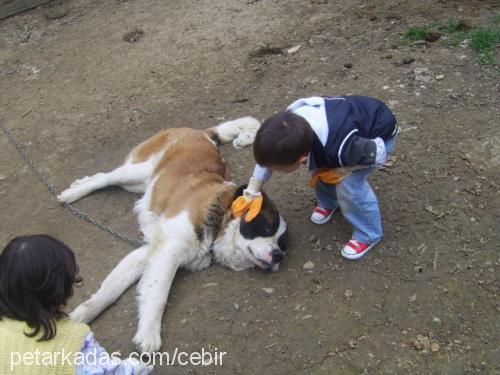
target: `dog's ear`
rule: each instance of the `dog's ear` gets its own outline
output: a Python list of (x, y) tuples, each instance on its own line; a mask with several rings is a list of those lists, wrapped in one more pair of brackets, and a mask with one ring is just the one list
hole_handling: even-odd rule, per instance
[(289, 234), (288, 228), (286, 228), (285, 231), (278, 239), (278, 244), (279, 248), (283, 251), (286, 251), (287, 249), (288, 240)]

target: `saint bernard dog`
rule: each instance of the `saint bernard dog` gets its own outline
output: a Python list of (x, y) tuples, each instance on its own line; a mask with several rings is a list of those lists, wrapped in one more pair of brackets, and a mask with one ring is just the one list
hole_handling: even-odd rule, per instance
[(219, 152), (218, 145), (232, 142), (236, 149), (252, 144), (260, 124), (255, 118), (247, 117), (229, 121), (207, 130), (199, 130), (188, 128), (175, 128), (162, 131), (134, 148), (123, 165), (108, 173), (100, 173), (77, 180), (57, 197), (60, 202), (71, 203), (98, 189), (117, 184), (128, 191), (144, 194), (136, 203), (135, 210), (145, 244), (124, 257), (103, 281), (98, 291), (69, 314), (71, 319), (87, 323), (95, 318), (138, 280), (138, 302), (139, 318), (137, 332), (133, 340), (142, 352), (149, 353), (157, 351), (161, 345), (161, 323), (170, 288), (177, 270), (181, 267), (192, 271), (206, 268), (212, 263), (217, 263), (238, 271), (256, 266), (273, 271), (277, 270), (282, 259), (287, 231), (286, 224), (273, 203), (264, 192), (262, 210), (252, 221), (244, 221), (245, 215), (236, 218), (232, 215), (231, 206), (234, 200), (243, 194), (244, 186), (238, 187), (229, 180), (229, 173), (225, 163)]

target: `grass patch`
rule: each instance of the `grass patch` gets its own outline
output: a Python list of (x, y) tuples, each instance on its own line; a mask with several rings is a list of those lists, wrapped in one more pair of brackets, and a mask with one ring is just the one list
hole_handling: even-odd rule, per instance
[(446, 33), (451, 33), (468, 31), (472, 29), (472, 26), (470, 22), (466, 20), (455, 20), (451, 19), (453, 20), (449, 20), (447, 24), (439, 27), (440, 30)]
[(500, 40), (500, 30), (496, 30), (489, 28), (480, 28), (473, 30), (470, 34), (470, 44), (473, 49), (478, 53), (480, 63), (485, 64), (492, 64), (494, 61), (495, 46)]
[(493, 16), (491, 22), (492, 20), (492, 24), (496, 25), (500, 25), (500, 13), (496, 14), (498, 15)]
[(424, 25), (422, 26), (412, 26), (408, 28), (404, 35), (405, 39), (407, 39), (411, 41), (420, 40), (425, 40), (427, 36), (430, 31), (430, 27), (428, 25)]
[(441, 42), (445, 45), (446, 45), (454, 47), (458, 47), (463, 41), (468, 39), (469, 37), (469, 33), (464, 31), (460, 31), (449, 35)]
[(477, 51), (493, 49), (496, 43), (500, 41), (500, 30), (495, 30), (488, 28), (479, 28), (474, 30), (470, 33), (471, 41), (471, 47)]
[[(408, 41), (422, 40), (433, 41), (438, 40), (440, 35), (444, 36), (441, 43), (455, 47), (465, 40), (468, 40), (471, 48), (477, 53), (479, 63), (484, 64), (491, 64), (495, 62), (495, 47), (500, 41), (500, 13), (492, 17), (485, 26), (475, 27), (467, 20), (459, 20), (451, 19), (445, 24), (441, 24), (433, 22), (423, 25), (414, 25), (409, 27), (403, 35), (404, 39)], [(432, 35), (438, 35), (437, 39), (432, 39)]]

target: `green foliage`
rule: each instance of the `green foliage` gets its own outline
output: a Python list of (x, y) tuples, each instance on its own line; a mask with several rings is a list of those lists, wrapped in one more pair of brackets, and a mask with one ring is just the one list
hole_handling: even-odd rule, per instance
[(405, 38), (412, 41), (417, 40), (424, 40), (427, 36), (430, 30), (429, 26), (425, 25), (423, 26), (413, 26), (409, 27), (407, 31), (405, 33)]
[(472, 24), (468, 21), (463, 19), (459, 20), (450, 19), (447, 24), (439, 27), (440, 30), (447, 33), (451, 33), (468, 31), (472, 29)]
[(493, 16), (491, 20), (492, 24), (496, 25), (500, 25), (500, 13), (499, 13), (494, 16)]
[(495, 44), (500, 41), (500, 30), (495, 30), (488, 28), (479, 28), (474, 30), (470, 33), (471, 43), (471, 47), (478, 52), (482, 50), (489, 50), (494, 48)]
[(479, 64), (491, 64), (495, 62), (495, 47), (500, 41), (500, 13), (492, 17), (487, 23), (487, 25), (477, 27), (473, 27), (469, 21), (461, 19), (462, 20), (451, 19), (445, 24), (440, 24), (436, 22), (431, 22), (424, 25), (414, 25), (409, 27), (403, 35), (405, 40), (411, 41), (418, 40), (426, 40), (438, 31), (438, 34), (444, 34), (444, 39), (442, 43), (455, 47), (465, 40), (469, 40), (471, 48), (477, 52)]
[(478, 53), (479, 59), (480, 64), (492, 64), (494, 61), (494, 49), (496, 43), (500, 42), (500, 30), (495, 30), (490, 28), (486, 28), (482, 27), (472, 31), (470, 34), (470, 44), (473, 49)]
[(455, 47), (459, 47), (460, 43), (467, 39), (468, 39), (468, 32), (462, 31), (461, 32), (457, 32), (447, 36), (447, 40), (443, 42), (447, 45), (449, 45)]

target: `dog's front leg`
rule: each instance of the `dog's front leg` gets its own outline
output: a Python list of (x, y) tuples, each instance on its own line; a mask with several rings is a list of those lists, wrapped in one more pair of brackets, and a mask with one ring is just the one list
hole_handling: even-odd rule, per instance
[(133, 340), (142, 352), (152, 353), (158, 350), (161, 345), (161, 323), (169, 292), (175, 275), (177, 270), (182, 263), (182, 244), (174, 240), (170, 243), (165, 245), (161, 245), (153, 251), (153, 255), (150, 259), (138, 286), (139, 321), (137, 332)]
[(147, 257), (149, 250), (149, 245), (145, 245), (128, 254), (112, 271), (105, 279), (102, 283), (98, 291), (88, 300), (82, 303), (70, 314), (70, 319), (86, 323), (90, 322), (106, 308), (114, 302), (135, 282), (136, 282), (144, 271), (147, 263)]

